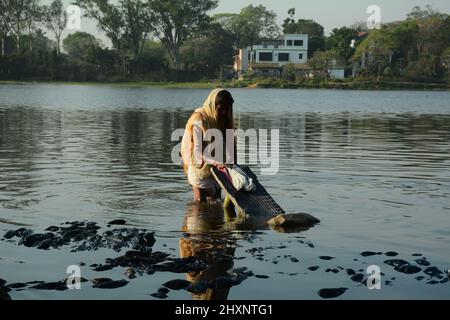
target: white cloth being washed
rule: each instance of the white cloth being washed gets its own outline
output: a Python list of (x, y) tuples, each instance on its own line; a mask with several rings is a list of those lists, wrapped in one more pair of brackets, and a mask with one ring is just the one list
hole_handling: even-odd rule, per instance
[(228, 173), (231, 178), (232, 181), (231, 181), (233, 185), (237, 191), (243, 189), (248, 192), (257, 190), (256, 189), (256, 187), (253, 182), (253, 179), (249, 177), (248, 176), (239, 166), (235, 166), (231, 167), (227, 168)]

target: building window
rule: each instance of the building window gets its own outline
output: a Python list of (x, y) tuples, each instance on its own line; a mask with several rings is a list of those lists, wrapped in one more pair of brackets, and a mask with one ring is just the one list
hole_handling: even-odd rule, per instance
[(302, 60), (303, 60), (303, 55), (301, 52), (299, 55), (299, 59)]
[(286, 43), (287, 46), (292, 46), (293, 45), (293, 41), (291, 40), (287, 40)]
[(294, 46), (303, 46), (303, 42), (304, 44), (303, 40), (295, 40), (294, 42)]
[(284, 62), (289, 61), (289, 53), (279, 53), (278, 57), (280, 58), (278, 59), (280, 62)]
[(260, 52), (259, 55), (259, 60), (262, 61), (273, 61), (273, 53), (271, 52)]

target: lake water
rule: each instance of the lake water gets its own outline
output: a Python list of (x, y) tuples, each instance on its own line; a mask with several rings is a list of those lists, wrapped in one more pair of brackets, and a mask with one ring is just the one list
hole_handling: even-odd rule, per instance
[[(304, 232), (284, 233), (268, 229), (250, 230), (235, 227), (226, 221), (220, 207), (204, 208), (191, 204), (192, 194), (181, 168), (171, 163), (171, 132), (183, 127), (192, 110), (202, 104), (210, 90), (119, 86), (31, 85), (0, 85), (0, 235), (23, 226), (41, 232), (48, 226), (76, 220), (94, 221), (103, 226), (113, 219), (125, 219), (129, 226), (156, 231), (155, 249), (181, 257), (187, 251), (198, 252), (214, 246), (214, 238), (225, 240), (227, 248), (235, 259), (232, 265), (219, 265), (202, 276), (210, 280), (234, 268), (246, 267), (257, 275), (264, 275), (270, 278), (251, 277), (219, 296), (230, 299), (319, 299), (318, 290), (325, 288), (348, 288), (339, 299), (450, 299), (450, 282), (430, 283), (433, 279), (425, 273), (405, 274), (384, 263), (386, 259), (403, 259), (414, 264), (419, 253), (440, 270), (450, 270), (450, 92), (231, 89), (235, 102), (235, 117), (238, 128), (280, 129), (280, 163), (278, 175), (260, 175), (259, 180), (287, 213), (306, 212), (320, 219), (320, 224)], [(81, 275), (87, 278), (104, 277), (125, 279), (123, 267), (101, 273), (92, 271), (89, 265), (120, 254), (106, 248), (93, 252), (70, 252), (69, 246), (54, 251), (19, 246), (14, 242), (0, 241), (0, 277), (8, 282), (55, 281), (66, 278), (66, 266), (85, 262)], [(96, 289), (84, 284), (81, 290), (47, 291), (28, 288), (9, 292), (13, 299), (123, 299), (154, 299), (150, 294), (156, 291), (164, 281), (187, 278), (185, 274), (160, 273), (139, 276), (124, 287), (113, 290)], [(369, 290), (365, 285), (351, 280), (344, 269), (350, 268), (365, 274), (369, 265), (378, 265), (382, 273), (381, 290)], [(169, 292), (169, 299), (192, 299), (192, 294), (182, 290)], [(384, 254), (362, 257), (364, 250)], [(388, 251), (399, 253), (395, 258), (384, 255)], [(251, 248), (264, 248), (259, 256)], [(321, 260), (319, 256), (332, 256), (333, 260)], [(319, 266), (317, 271), (308, 270), (312, 266)]]

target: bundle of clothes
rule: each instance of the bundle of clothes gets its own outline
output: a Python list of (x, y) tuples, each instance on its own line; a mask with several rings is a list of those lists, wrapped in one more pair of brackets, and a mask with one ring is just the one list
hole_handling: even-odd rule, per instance
[(237, 165), (232, 165), (234, 166), (226, 167), (219, 170), (228, 178), (228, 179), (233, 185), (236, 190), (238, 191), (243, 190), (248, 192), (252, 192), (256, 190), (256, 186), (253, 182), (253, 179), (248, 176), (244, 171), (244, 170)]

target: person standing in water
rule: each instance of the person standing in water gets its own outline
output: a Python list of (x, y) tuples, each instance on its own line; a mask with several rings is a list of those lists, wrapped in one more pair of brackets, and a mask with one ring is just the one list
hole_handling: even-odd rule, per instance
[[(211, 167), (224, 168), (226, 160), (227, 150), (226, 131), (230, 129), (234, 130), (233, 113), (233, 105), (234, 101), (230, 92), (222, 89), (213, 89), (201, 108), (196, 109), (187, 122), (181, 145), (181, 153), (184, 170), (187, 176), (189, 184), (193, 187), (194, 199), (197, 202), (205, 202), (209, 196), (213, 199), (220, 199), (221, 195), (220, 188), (211, 173)], [(218, 129), (222, 134), (223, 141), (222, 148), (222, 157), (218, 157), (210, 156), (204, 152), (209, 143), (205, 140), (205, 134), (210, 129)], [(232, 146), (234, 155), (233, 159), (236, 163), (236, 144), (233, 136)]]

